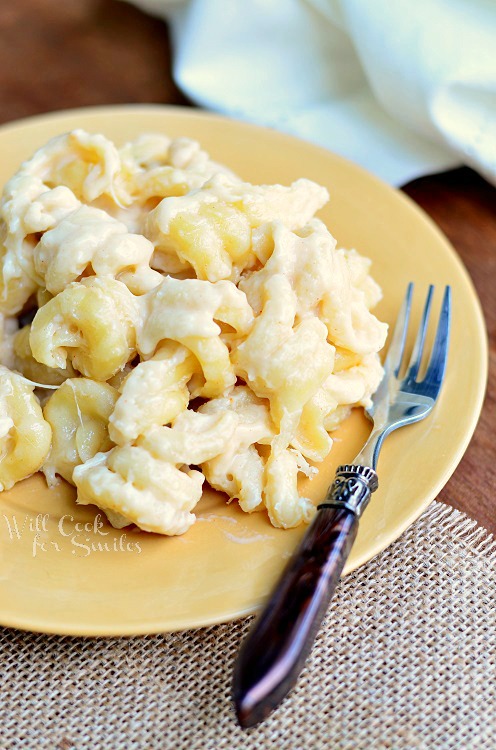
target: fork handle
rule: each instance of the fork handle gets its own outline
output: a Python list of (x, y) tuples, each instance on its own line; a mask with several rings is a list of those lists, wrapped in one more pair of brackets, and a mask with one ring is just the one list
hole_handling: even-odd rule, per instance
[(294, 685), (305, 662), (339, 580), (357, 533), (360, 515), (377, 486), (377, 476), (371, 468), (346, 465), (338, 468), (335, 480), (298, 548), (291, 558), (267, 603), (244, 642), (236, 661), (233, 682), (233, 695), (238, 721), (242, 727), (250, 727), (262, 721), (283, 699)]

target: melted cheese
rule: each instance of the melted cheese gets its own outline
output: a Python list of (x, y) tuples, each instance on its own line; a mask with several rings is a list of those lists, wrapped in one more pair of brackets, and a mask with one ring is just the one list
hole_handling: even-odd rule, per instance
[[(201, 496), (204, 477), (247, 512), (266, 509), (272, 524), (285, 528), (309, 521), (314, 511), (311, 501), (298, 493), (298, 475), (311, 476), (318, 470), (307, 462), (321, 462), (332, 448), (331, 432), (354, 406), (366, 406), (383, 373), (378, 357), (387, 329), (370, 311), (380, 298), (380, 289), (370, 276), (370, 262), (353, 250), (340, 249), (325, 225), (314, 216), (329, 198), (326, 189), (304, 178), (289, 185), (250, 185), (213, 161), (195, 140), (146, 134), (119, 148), (102, 135), (78, 130), (56, 137), (24, 163), (5, 187), (0, 201), (0, 309), (2, 362), (34, 381), (60, 389), (44, 397), (44, 417), (32, 387), (21, 376), (2, 367), (0, 374), (0, 486), (6, 488), (41, 467), (51, 484), (59, 474), (77, 486), (79, 503), (97, 503), (117, 528), (134, 522), (143, 529), (169, 535), (184, 533), (195, 520), (194, 509)], [(17, 315), (32, 309), (35, 318), (18, 331)]]

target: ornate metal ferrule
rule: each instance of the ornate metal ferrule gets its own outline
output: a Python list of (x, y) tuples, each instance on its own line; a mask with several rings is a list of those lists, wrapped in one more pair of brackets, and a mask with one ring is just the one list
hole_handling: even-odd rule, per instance
[(356, 465), (342, 465), (337, 468), (335, 479), (328, 492), (325, 501), (318, 506), (318, 510), (331, 507), (348, 509), (360, 517), (369, 502), (371, 495), (378, 487), (378, 478), (376, 473), (371, 467)]

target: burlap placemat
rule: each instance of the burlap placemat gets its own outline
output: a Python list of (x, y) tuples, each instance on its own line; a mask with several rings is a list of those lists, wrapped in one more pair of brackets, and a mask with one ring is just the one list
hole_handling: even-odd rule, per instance
[(0, 739), (2, 749), (99, 750), (238, 750), (273, 749), (406, 750), (417, 748), (428, 750), (494, 750), (496, 746), (496, 542), (464, 515), (436, 502), (397, 542), (370, 563), (342, 581), (312, 655), (294, 692), (264, 724), (247, 732), (237, 728), (230, 701), (230, 681), (234, 657), (252, 619), (200, 630), (142, 638), (88, 639), (31, 634), (0, 629), (0, 655), (3, 676), (0, 703)]

